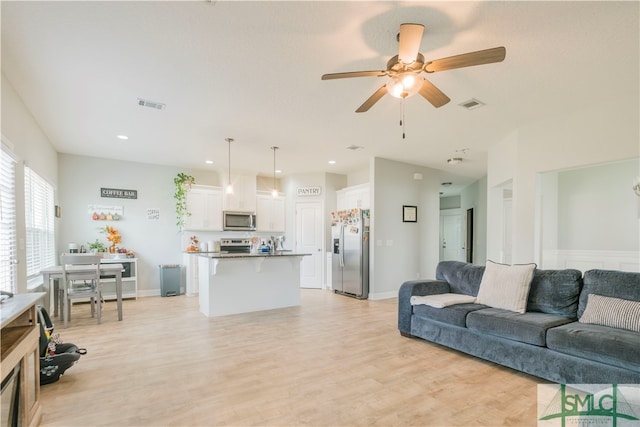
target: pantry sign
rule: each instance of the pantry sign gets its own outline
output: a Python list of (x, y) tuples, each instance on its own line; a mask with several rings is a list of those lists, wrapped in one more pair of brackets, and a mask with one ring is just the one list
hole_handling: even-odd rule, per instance
[(137, 199), (137, 190), (116, 189), (108, 188), (101, 188), (100, 193), (101, 197), (106, 198), (111, 198), (132, 199)]
[(308, 186), (304, 187), (298, 187), (297, 190), (297, 196), (320, 196), (321, 194), (321, 187), (319, 186)]

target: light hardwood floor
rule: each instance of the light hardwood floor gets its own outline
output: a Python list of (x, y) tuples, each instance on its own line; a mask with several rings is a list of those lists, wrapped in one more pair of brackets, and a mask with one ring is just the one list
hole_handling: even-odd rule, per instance
[(302, 306), (208, 319), (199, 313), (197, 298), (184, 296), (144, 298), (124, 301), (124, 320), (118, 323), (115, 302), (106, 303), (101, 326), (90, 317), (88, 305), (74, 305), (69, 328), (63, 329), (59, 319), (53, 319), (62, 340), (86, 348), (88, 352), (55, 383), (42, 386), (43, 426), (303, 426), (536, 426), (536, 385), (545, 381), (424, 341), (402, 337), (397, 330), (397, 300), (361, 301), (320, 290), (302, 290)]

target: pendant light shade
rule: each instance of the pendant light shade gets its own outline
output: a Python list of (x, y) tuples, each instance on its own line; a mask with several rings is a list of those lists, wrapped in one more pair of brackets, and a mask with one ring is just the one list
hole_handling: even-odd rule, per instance
[(272, 196), (277, 198), (278, 194), (277, 184), (276, 177), (276, 151), (280, 148), (276, 146), (272, 146), (271, 148), (273, 151), (273, 185)]
[(229, 194), (233, 194), (233, 187), (231, 181), (231, 142), (235, 141), (234, 140), (233, 138), (224, 138), (226, 139), (224, 140), (228, 142), (228, 181), (226, 189), (226, 193)]

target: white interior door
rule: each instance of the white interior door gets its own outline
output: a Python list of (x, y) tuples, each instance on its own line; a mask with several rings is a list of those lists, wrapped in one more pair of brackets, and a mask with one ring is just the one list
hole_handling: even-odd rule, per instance
[(460, 214), (455, 214), (453, 215), (441, 215), (440, 220), (441, 235), (440, 250), (440, 260), (443, 261), (448, 260), (465, 261), (465, 251), (463, 235), (463, 216)]
[(296, 252), (312, 254), (309, 256), (302, 257), (300, 268), (300, 286), (304, 288), (322, 288), (323, 278), (323, 263), (324, 259), (323, 254), (323, 222), (321, 204), (320, 202), (296, 203)]

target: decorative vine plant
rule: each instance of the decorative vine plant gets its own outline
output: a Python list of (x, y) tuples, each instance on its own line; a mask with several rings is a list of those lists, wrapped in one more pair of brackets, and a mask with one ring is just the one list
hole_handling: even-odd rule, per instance
[(195, 177), (179, 172), (174, 179), (175, 189), (174, 197), (176, 201), (176, 207), (177, 225), (180, 231), (183, 230), (186, 218), (191, 215), (188, 210), (186, 197), (192, 185), (195, 184)]

